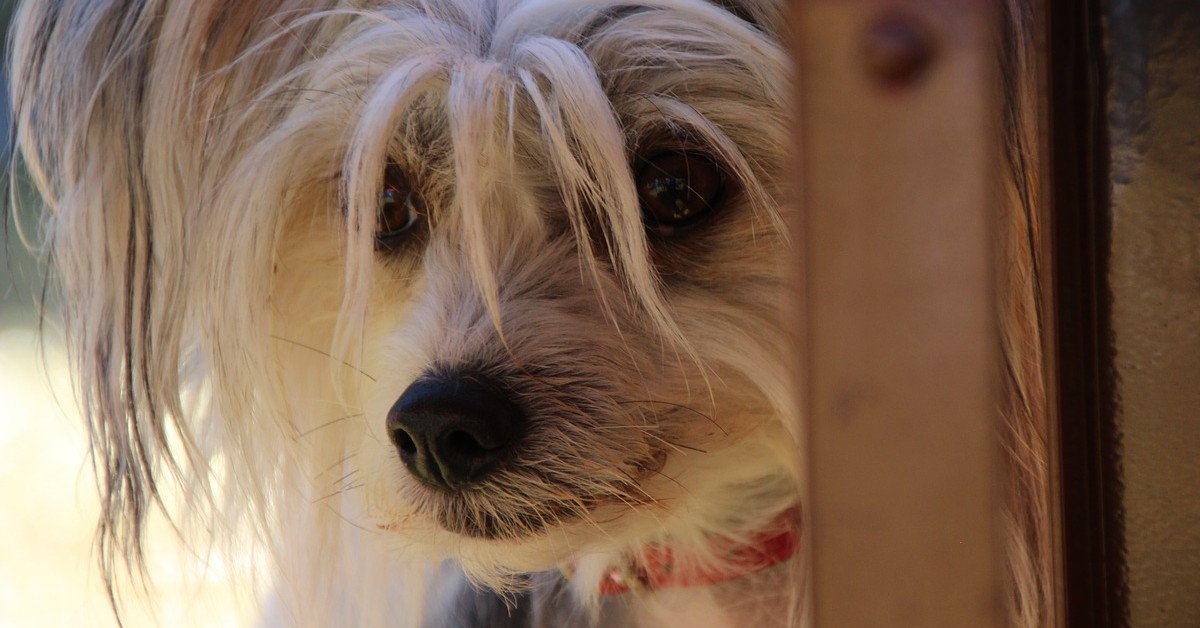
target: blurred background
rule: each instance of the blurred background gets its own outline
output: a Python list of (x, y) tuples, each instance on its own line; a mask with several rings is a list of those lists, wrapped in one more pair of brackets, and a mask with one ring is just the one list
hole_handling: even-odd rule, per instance
[[(28, 249), (19, 238), (17, 222), (36, 240), (38, 203), (27, 193), (22, 196), (16, 221), (5, 204), (0, 261), (0, 505), (0, 628), (104, 627), (117, 625), (96, 566), (93, 541), (98, 510), (95, 487), (86, 453), (86, 434), (73, 403), (58, 314), (50, 304), (44, 317), (39, 314), (45, 272), (40, 253)], [(207, 564), (179, 544), (161, 521), (153, 521), (149, 535), (148, 560), (155, 586), (145, 601), (128, 595), (125, 626), (232, 626), (252, 623), (239, 612), (220, 565)], [(8, 146), (9, 113), (6, 63), (0, 99), (0, 146)], [(0, 0), (0, 32), (6, 33), (15, 1)]]

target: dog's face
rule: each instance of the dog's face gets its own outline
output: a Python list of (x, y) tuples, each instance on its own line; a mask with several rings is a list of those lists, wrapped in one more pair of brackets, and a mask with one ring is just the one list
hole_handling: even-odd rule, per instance
[[(97, 10), (32, 1), (25, 6), (15, 50), (23, 151), (50, 202), (55, 253), (73, 307), (83, 392), (106, 487), (106, 534), (134, 537), (155, 488), (155, 455), (195, 471), (184, 483), (198, 495), (213, 481), (204, 463), (221, 462), (232, 496), (285, 523), (302, 511), (325, 512), (424, 556), (456, 556), (480, 579), (550, 567), (580, 554), (628, 551), (665, 538), (702, 547), (709, 534), (745, 535), (797, 500), (788, 342), (781, 320), (788, 294), (786, 208), (782, 205), (790, 71), (781, 43), (781, 11), (774, 0), (502, 0), (364, 1), (308, 0), (204, 1), (141, 12), (139, 3), (110, 3)], [(316, 487), (289, 502), (298, 475)]]
[[(281, 139), (276, 152), (309, 161), (288, 176), (316, 182), (303, 201), (288, 205), (273, 274), (273, 306), (280, 336), (296, 342), (340, 346), (339, 332), (350, 329), (345, 359), (362, 371), (342, 372), (351, 408), (304, 414), (298, 431), (314, 441), (342, 429), (347, 442), (330, 491), (353, 485), (363, 524), (398, 533), (417, 546), (515, 570), (545, 568), (577, 552), (602, 551), (676, 532), (685, 536), (744, 529), (794, 498), (785, 339), (780, 320), (787, 284), (780, 184), (786, 144), (786, 64), (766, 25), (703, 2), (629, 4), (503, 2), (487, 23), (476, 23), (444, 6), (426, 10), (397, 6), (344, 20), (324, 53), (293, 87), (313, 93), (285, 113), (293, 120), (317, 121), (328, 141)], [(281, 362), (294, 399), (309, 399), (313, 363), (296, 355)]]

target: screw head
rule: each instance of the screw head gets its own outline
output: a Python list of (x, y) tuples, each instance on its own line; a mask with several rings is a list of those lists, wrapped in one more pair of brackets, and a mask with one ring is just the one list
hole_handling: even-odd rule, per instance
[(926, 75), (936, 56), (936, 46), (930, 29), (911, 13), (892, 10), (876, 18), (866, 32), (864, 44), (864, 56), (866, 68), (873, 79), (884, 87), (895, 88), (911, 87)]

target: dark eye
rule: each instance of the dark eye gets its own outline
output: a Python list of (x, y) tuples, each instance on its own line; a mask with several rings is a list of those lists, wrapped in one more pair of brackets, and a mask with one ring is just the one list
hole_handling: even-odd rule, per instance
[(724, 175), (719, 165), (709, 157), (701, 153), (689, 151), (671, 151), (656, 154), (649, 158), (642, 158), (636, 174), (636, 186), (646, 226), (664, 235), (670, 235), (698, 224), (713, 214), (720, 205), (725, 187)]
[(424, 211), (423, 201), (401, 168), (397, 164), (389, 163), (385, 171), (383, 186), (377, 201), (377, 225), (376, 238), (377, 248), (390, 249), (400, 245), (420, 226)]

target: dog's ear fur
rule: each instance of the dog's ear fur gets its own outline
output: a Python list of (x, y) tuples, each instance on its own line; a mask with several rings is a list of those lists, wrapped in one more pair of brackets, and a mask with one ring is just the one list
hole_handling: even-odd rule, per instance
[(1040, 190), (1039, 122), (1037, 116), (1036, 60), (1033, 42), (1035, 10), (1026, 0), (1006, 0), (998, 9), (1000, 89), (1004, 95), (1002, 122), (1005, 171), (1002, 221), (998, 239), (998, 263), (1002, 269), (997, 300), (999, 331), (1005, 366), (1002, 394), (1005, 423), (1004, 449), (1012, 455), (1006, 499), (1009, 541), (1008, 553), (1011, 584), (1010, 612), (1016, 625), (1038, 626), (1053, 614), (1051, 503), (1048, 461), (1048, 418), (1042, 350), (1040, 261), (1038, 257)]
[(152, 166), (145, 147), (147, 79), (159, 22), (156, 2), (25, 2), (17, 15), (12, 48), (12, 81), (16, 138), (25, 167), (48, 206), (46, 239), (61, 282), (74, 381), (92, 441), (92, 462), (102, 498), (98, 549), (112, 596), (111, 573), (117, 560), (140, 565), (143, 522), (160, 495), (155, 471), (168, 439), (163, 407), (178, 406), (177, 339), (157, 335), (153, 320), (168, 315), (160, 286), (175, 279), (163, 276), (172, 266), (152, 264), (153, 256), (167, 245), (166, 225), (156, 223), (151, 207)]
[[(221, 152), (235, 149), (218, 143), (238, 117), (229, 113), (262, 89), (244, 77), (274, 80), (303, 58), (306, 35), (320, 24), (298, 24), (289, 30), (280, 17), (309, 15), (333, 3), (325, 0), (229, 0), (179, 3), (162, 0), (31, 0), (23, 3), (14, 20), (11, 53), (15, 140), (21, 154), (12, 161), (36, 185), (46, 204), (45, 242), (60, 282), (74, 383), (89, 430), (101, 504), (97, 549), (111, 597), (112, 577), (117, 564), (141, 571), (143, 526), (149, 512), (163, 505), (161, 483), (206, 483), (209, 453), (201, 452), (194, 428), (185, 424), (180, 392), (186, 376), (182, 365), (205, 362), (196, 338), (205, 294), (231, 289), (230, 299), (237, 299), (238, 279), (226, 271), (189, 264), (197, 246), (227, 246), (247, 250), (268, 248), (210, 241), (193, 233), (210, 191), (196, 188), (198, 181), (220, 179), (195, 173), (227, 162)], [(226, 80), (221, 71), (236, 63), (261, 65), (261, 71), (239, 71), (236, 80)], [(191, 486), (188, 494), (212, 495), (207, 486)], [(243, 293), (262, 284), (242, 283)], [(256, 304), (247, 302), (248, 317), (253, 317)], [(271, 237), (270, 231), (244, 237)]]

